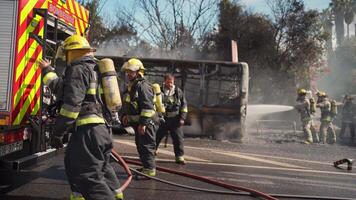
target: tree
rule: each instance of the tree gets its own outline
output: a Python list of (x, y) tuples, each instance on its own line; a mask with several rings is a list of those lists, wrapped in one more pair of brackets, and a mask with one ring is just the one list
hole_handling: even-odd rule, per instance
[(344, 39), (344, 18), (346, 3), (347, 0), (332, 0), (332, 1), (329, 6), (330, 6), (335, 17), (335, 27), (336, 31), (337, 43), (339, 45), (341, 45)]
[(324, 45), (329, 36), (322, 28), (322, 23), (318, 12), (314, 10), (306, 11), (302, 0), (274, 0), (270, 2), (272, 6), (272, 12), (275, 13), (275, 32), (277, 49), (276, 64), (280, 66), (280, 70), (285, 71), (293, 77), (295, 81), (294, 85), (297, 87), (310, 87), (310, 74), (311, 68), (318, 68), (323, 65), (322, 58), (324, 51)]
[(89, 25), (90, 23), (89, 31), (89, 35), (88, 39), (91, 45), (95, 46), (96, 47), (100, 45), (102, 41), (104, 41), (109, 30), (105, 25), (103, 18), (100, 15), (102, 9), (105, 2), (105, 0), (84, 0), (80, 2), (80, 3), (85, 6), (88, 10), (90, 14), (89, 15)]
[(302, 0), (273, 0), (269, 1), (273, 18), (271, 19), (265, 16), (247, 12), (241, 5), (232, 2), (228, 0), (221, 0), (219, 6), (219, 25), (217, 33), (208, 34), (204, 44), (210, 54), (215, 47), (219, 59), (231, 60), (230, 45), (231, 39), (237, 40), (239, 51), (239, 60), (247, 62), (250, 66), (251, 82), (250, 88), (252, 99), (262, 96), (259, 100), (265, 103), (290, 103), (294, 100), (296, 87), (310, 87), (310, 78), (309, 76), (311, 69), (317, 69), (323, 64), (322, 59), (324, 44), (328, 36), (323, 30), (318, 11), (306, 11)]
[(351, 0), (347, 0), (345, 3), (345, 22), (347, 25), (347, 38), (350, 39), (349, 26), (353, 21), (354, 17), (354, 11), (352, 5), (353, 7), (353, 1)]
[(322, 11), (320, 15), (320, 19), (323, 26), (323, 28), (328, 35), (329, 33), (329, 38), (326, 42), (326, 48), (328, 52), (328, 57), (330, 57), (330, 54), (332, 50), (332, 36), (331, 38), (332, 33), (332, 29), (333, 25), (334, 17), (330, 8), (327, 8)]
[[(214, 9), (216, 5), (214, 0), (200, 0), (196, 1), (184, 0), (137, 0), (138, 10), (127, 12), (129, 11), (123, 11), (127, 18), (131, 18), (138, 30), (140, 30), (140, 36), (151, 42), (166, 53), (170, 51), (178, 51), (179, 54), (184, 57), (190, 55), (185, 53), (185, 50), (194, 48), (196, 44), (205, 33), (212, 26), (215, 13)], [(179, 51), (181, 48), (185, 48), (181, 51)], [(141, 13), (136, 15), (135, 13)]]

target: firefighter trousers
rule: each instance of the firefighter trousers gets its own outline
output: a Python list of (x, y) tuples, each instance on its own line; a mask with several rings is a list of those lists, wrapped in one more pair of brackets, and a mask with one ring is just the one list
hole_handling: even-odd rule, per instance
[(67, 177), (70, 185), (73, 192), (81, 193), (86, 200), (96, 200), (100, 199), (107, 200), (114, 200), (120, 186), (120, 184), (114, 170), (109, 161), (110, 159), (110, 154), (113, 147), (111, 134), (111, 130), (104, 124), (90, 124), (77, 127), (77, 130), (71, 136), (65, 154), (65, 168)]
[(167, 119), (166, 122), (162, 123), (159, 128), (157, 132), (156, 145), (158, 149), (160, 143), (162, 139), (170, 133), (171, 136), (174, 149), (175, 157), (179, 157), (184, 155), (184, 143), (183, 145), (184, 139), (184, 134), (181, 127), (179, 123), (179, 119), (175, 119), (173, 120)]
[(145, 134), (143, 135), (138, 134), (138, 124), (133, 127), (135, 131), (135, 141), (137, 150), (141, 161), (144, 168), (149, 169), (155, 169), (156, 167), (155, 157), (156, 143), (156, 125), (152, 122), (146, 126)]
[(302, 126), (305, 138), (306, 141), (311, 142), (319, 142), (319, 138), (317, 132), (317, 130), (315, 128), (312, 120), (306, 120), (302, 121)]
[(327, 142), (328, 131), (330, 131), (331, 139), (330, 137), (331, 143), (335, 143), (336, 141), (336, 136), (335, 131), (333, 125), (331, 121), (321, 121), (319, 135), (320, 133), (320, 139), (322, 143), (326, 144)]
[(342, 122), (342, 124), (340, 134), (340, 138), (343, 138), (347, 127), (349, 127), (350, 134), (351, 138), (355, 138), (355, 128), (353, 123), (351, 122)]

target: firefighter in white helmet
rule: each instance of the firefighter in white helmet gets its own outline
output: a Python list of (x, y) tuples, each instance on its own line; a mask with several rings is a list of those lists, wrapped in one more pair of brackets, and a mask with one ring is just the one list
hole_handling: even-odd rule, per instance
[(44, 76), (43, 80), (44, 84), (54, 86), (51, 88), (61, 88), (60, 83), (63, 89), (62, 97), (63, 103), (60, 108), (59, 116), (57, 117), (54, 130), (51, 141), (51, 146), (55, 148), (63, 148), (62, 137), (69, 127), (75, 127), (68, 143), (65, 155), (65, 170), (72, 192), (70, 196), (70, 200), (99, 199), (123, 199), (123, 193), (119, 190), (120, 184), (112, 167), (109, 162), (110, 158), (110, 154), (113, 147), (111, 135), (111, 131), (106, 124), (107, 108), (103, 101), (100, 92), (101, 83), (98, 78), (98, 66), (93, 54), (94, 49), (90, 46), (88, 42), (84, 37), (77, 35), (73, 35), (64, 40), (63, 47), (67, 65), (62, 84), (58, 77), (52, 67), (48, 67), (49, 62), (45, 60), (40, 61), (40, 65), (43, 70)]
[(124, 71), (128, 79), (127, 89), (125, 91), (123, 96), (122, 117), (122, 122), (124, 126), (132, 126), (135, 131), (135, 141), (138, 153), (143, 166), (141, 170), (143, 173), (149, 176), (156, 176), (156, 166), (154, 153), (156, 148), (156, 131), (158, 122), (158, 118), (154, 103), (154, 93), (151, 85), (144, 77), (144, 72), (145, 68), (140, 60), (135, 58), (130, 58), (122, 67), (122, 71)]
[[(319, 140), (316, 129), (315, 129), (312, 118), (312, 114), (314, 114), (315, 110), (314, 108), (313, 110), (313, 100), (311, 97), (310, 100), (307, 96), (308, 91), (302, 88), (299, 88), (297, 92), (298, 97), (297, 98), (297, 105), (295, 106), (296, 110), (300, 113), (303, 131), (304, 133), (305, 139), (304, 143), (306, 144), (310, 144), (314, 142), (319, 142)], [(313, 134), (314, 136), (314, 141), (313, 138)]]

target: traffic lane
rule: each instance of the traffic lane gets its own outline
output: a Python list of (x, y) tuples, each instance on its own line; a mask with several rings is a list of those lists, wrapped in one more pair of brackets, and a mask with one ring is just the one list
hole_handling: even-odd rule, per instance
[[(260, 189), (265, 190), (263, 186), (267, 185), (268, 192), (269, 191), (277, 193), (287, 192), (287, 194), (319, 195), (321, 194), (330, 196), (338, 193), (340, 197), (352, 197), (355, 195), (355, 191), (353, 187), (355, 179), (351, 176), (348, 175), (353, 174), (344, 170), (336, 169), (326, 162), (311, 161), (299, 159), (267, 156), (270, 159), (284, 160), (284, 165), (291, 164), (287, 162), (296, 162), (300, 164), (305, 164), (304, 168), (308, 168), (305, 171), (300, 168), (295, 169), (288, 167), (273, 167), (266, 165), (266, 162), (257, 161), (254, 166), (245, 164), (241, 165), (238, 164), (234, 167), (239, 167), (242, 169), (231, 169), (226, 171), (226, 167), (231, 166), (235, 159), (231, 159), (232, 154), (225, 157), (220, 155), (214, 156), (215, 152), (222, 153), (215, 150), (200, 148), (195, 145), (193, 147), (186, 146), (186, 154), (191, 155), (193, 153), (187, 149), (194, 149), (194, 153), (198, 155), (201, 159), (207, 157), (221, 159), (226, 160), (222, 163), (215, 163), (212, 165), (220, 165), (217, 169), (210, 167), (205, 167), (199, 166), (198, 169), (189, 169), (192, 171), (197, 171), (205, 176), (209, 176), (228, 181), (247, 183), (250, 183), (245, 186), (255, 186)], [(248, 178), (234, 177), (230, 175), (248, 175)], [(160, 157), (168, 157), (164, 154), (160, 153), (161, 149), (158, 155), (158, 161), (160, 161)], [(261, 154), (259, 155), (254, 155), (254, 157), (264, 157), (265, 155)], [(328, 170), (324, 171), (320, 170), (323, 167)], [(190, 161), (187, 166), (191, 166), (192, 162)], [(224, 173), (231, 176), (220, 175)], [(206, 163), (202, 163), (202, 165), (210, 165)], [(256, 159), (249, 159), (249, 161), (253, 160), (256, 161)], [(241, 173), (236, 174), (236, 170)], [(240, 158), (235, 160), (244, 160)], [(289, 148), (290, 145), (284, 147)], [(219, 177), (215, 176), (219, 173)], [(322, 180), (324, 176), (326, 180)], [(172, 149), (167, 148), (167, 151)], [(313, 170), (313, 168), (318, 169), (318, 170)], [(255, 174), (252, 176), (248, 174)], [(222, 171), (223, 168), (226, 172)], [(263, 151), (265, 153), (269, 152)], [(214, 172), (214, 174), (209, 173)]]
[(262, 154), (266, 156), (278, 156), (286, 158), (300, 159), (318, 162), (330, 163), (331, 164), (335, 161), (342, 158), (346, 157), (355, 158), (355, 153), (356, 143), (350, 145), (346, 145), (339, 143), (331, 145), (327, 144), (312, 144), (308, 145), (300, 143), (290, 142), (280, 143), (266, 142), (256, 141), (252, 139), (247, 141), (243, 143), (234, 143), (226, 141), (222, 142), (220, 141), (205, 139), (185, 138), (185, 145), (188, 147), (196, 147), (209, 149), (211, 151), (220, 150), (224, 150), (234, 152), (238, 152), (256, 154)]
[[(192, 162), (184, 166), (177, 165), (170, 162), (158, 162), (159, 166), (167, 167), (171, 169), (187, 172), (217, 180), (232, 184), (251, 188), (262, 192), (276, 194), (324, 196), (348, 198), (352, 198), (356, 195), (355, 178), (346, 173), (334, 174), (330, 174), (324, 171), (308, 170), (307, 171), (298, 169), (280, 169), (262, 168), (250, 166), (235, 166), (211, 163)], [(172, 181), (192, 186), (202, 185), (202, 184), (184, 177), (176, 176)], [(158, 172), (158, 176), (165, 179), (168, 179), (165, 173)], [(203, 188), (211, 188), (212, 186), (207, 185)]]
[(61, 200), (68, 199), (70, 192), (70, 188), (67, 181), (64, 169), (63, 161), (64, 155), (63, 153), (59, 153), (54, 156), (50, 158), (43, 160), (37, 164), (27, 167), (19, 172), (9, 171), (6, 182), (10, 183), (11, 187), (7, 189), (4, 193), (0, 194), (0, 199), (19, 200)]
[[(319, 161), (308, 158), (314, 154), (304, 154), (295, 158), (291, 156), (287, 157), (283, 157), (284, 155), (279, 155), (277, 154), (271, 155), (269, 151), (273, 152), (276, 147), (271, 147), (267, 150), (262, 149), (262, 151), (258, 153), (246, 153), (241, 149), (238, 151), (224, 149), (224, 144), (220, 144), (222, 145), (220, 149), (216, 148), (212, 149), (205, 147), (199, 147), (199, 145), (188, 146), (187, 144), (185, 147), (185, 157), (187, 162), (192, 161), (204, 161), (209, 162), (213, 161), (218, 163), (222, 163), (246, 165), (256, 165), (274, 167), (282, 167), (295, 168), (308, 169), (331, 170), (338, 170), (333, 167), (333, 162)], [(136, 147), (134, 141), (130, 140), (126, 138), (120, 139), (115, 139), (115, 145), (118, 150), (123, 153), (132, 155), (135, 154), (137, 155)], [(174, 155), (172, 145), (169, 144), (167, 148), (161, 147), (158, 150), (157, 154), (157, 159), (166, 159), (174, 161)], [(277, 146), (278, 152), (284, 152), (286, 151)], [(285, 148), (289, 148), (289, 146), (285, 146)], [(322, 156), (325, 158), (326, 156)]]

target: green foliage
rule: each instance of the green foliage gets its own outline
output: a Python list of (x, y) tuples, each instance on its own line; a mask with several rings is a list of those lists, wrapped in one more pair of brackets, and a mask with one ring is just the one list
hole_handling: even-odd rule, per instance
[(214, 51), (218, 52), (217, 58), (227, 60), (231, 60), (231, 53), (230, 46), (231, 40), (237, 40), (239, 52), (239, 61), (243, 61), (248, 63), (250, 67), (251, 79), (251, 87), (252, 101), (258, 97), (258, 101), (274, 103), (289, 103), (294, 99), (296, 88), (301, 87), (308, 87), (310, 79), (310, 71), (314, 68), (320, 68), (323, 63), (322, 56), (324, 52), (324, 45), (329, 36), (323, 29), (323, 24), (317, 11), (306, 11), (302, 0), (273, 0), (274, 5), (272, 10), (274, 18), (273, 21), (266, 16), (247, 12), (241, 5), (232, 2), (228, 0), (222, 0), (219, 4), (219, 29), (217, 33), (213, 34), (208, 34), (204, 43), (205, 47), (204, 49), (209, 56)]

